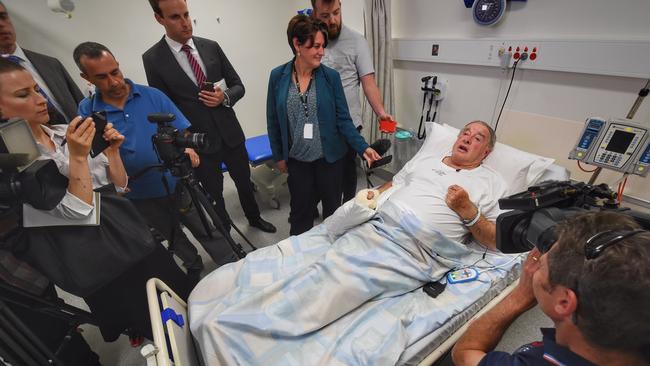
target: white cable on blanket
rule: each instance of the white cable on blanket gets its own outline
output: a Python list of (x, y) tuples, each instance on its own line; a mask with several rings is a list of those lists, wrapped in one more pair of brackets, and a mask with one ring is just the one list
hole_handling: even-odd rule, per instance
[(516, 255), (518, 256), (515, 256), (509, 261), (503, 264), (491, 267), (484, 269), (483, 270), (478, 272), (479, 274), (479, 275), (490, 270), (500, 268), (506, 266), (511, 263), (515, 260), (521, 257), (521, 255)]

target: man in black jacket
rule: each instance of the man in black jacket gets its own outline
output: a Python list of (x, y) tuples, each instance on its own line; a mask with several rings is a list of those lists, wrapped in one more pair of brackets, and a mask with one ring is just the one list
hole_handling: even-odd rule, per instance
[(18, 63), (30, 72), (41, 89), (47, 101), (51, 124), (65, 124), (77, 116), (77, 105), (83, 99), (83, 95), (59, 60), (55, 58), (24, 49), (17, 45), (15, 29), (5, 5), (0, 1), (0, 53), (9, 60)]
[(210, 146), (207, 150), (200, 152), (201, 163), (196, 169), (197, 175), (204, 187), (216, 202), (216, 210), (226, 224), (230, 222), (223, 198), (223, 176), (220, 169), (221, 163), (225, 163), (237, 189), (241, 205), (250, 225), (266, 232), (275, 232), (276, 228), (270, 223), (262, 219), (253, 193), (243, 131), (232, 108), (245, 92), (242, 82), (217, 42), (193, 36), (191, 20), (185, 0), (149, 0), (158, 22), (165, 27), (166, 35), (143, 54), (143, 62), (149, 85), (163, 91), (178, 107), (192, 123), (190, 130), (194, 132), (207, 133)]

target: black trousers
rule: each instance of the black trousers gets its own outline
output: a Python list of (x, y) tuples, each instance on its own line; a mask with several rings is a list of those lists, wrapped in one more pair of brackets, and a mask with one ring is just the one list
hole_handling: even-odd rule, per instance
[(288, 184), (290, 195), (290, 222), (290, 235), (298, 235), (307, 231), (313, 227), (313, 212), (316, 206), (316, 196), (321, 198), (323, 209), (323, 218), (330, 216), (341, 204), (341, 186), (343, 167), (343, 158), (330, 164), (324, 159), (319, 159), (313, 162), (304, 162), (289, 158), (288, 163)]
[(110, 283), (84, 298), (99, 327), (105, 341), (111, 342), (117, 339), (121, 333), (128, 329), (134, 334), (143, 336), (151, 340), (153, 339), (146, 292), (146, 282), (153, 277), (158, 278), (164, 282), (185, 301), (189, 295), (190, 289), (189, 279), (176, 264), (170, 254), (160, 243), (154, 251)]
[(230, 219), (227, 213), (223, 196), (223, 174), (221, 170), (221, 162), (225, 163), (229, 173), (235, 184), (238, 194), (241, 206), (247, 219), (251, 221), (258, 219), (260, 216), (259, 208), (255, 199), (251, 179), (251, 175), (247, 151), (244, 142), (235, 147), (231, 148), (224, 143), (218, 152), (212, 153), (200, 153), (201, 163), (195, 170), (198, 178), (203, 186), (215, 202), (215, 208), (218, 214), (225, 223), (229, 223)]
[(164, 197), (145, 199), (131, 199), (132, 202), (142, 216), (146, 220), (148, 225), (158, 231), (170, 244), (173, 243), (173, 251), (183, 262), (183, 266), (188, 270), (203, 270), (203, 265), (202, 260), (196, 248), (187, 237), (180, 226), (180, 214), (174, 203), (172, 203), (173, 196), (164, 196)]

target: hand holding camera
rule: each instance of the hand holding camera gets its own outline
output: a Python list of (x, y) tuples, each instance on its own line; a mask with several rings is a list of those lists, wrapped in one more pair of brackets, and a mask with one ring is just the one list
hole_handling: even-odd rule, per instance
[(196, 153), (194, 149), (190, 148), (185, 148), (185, 154), (187, 154), (190, 159), (192, 167), (194, 168), (198, 167), (200, 163), (200, 159), (198, 154)]
[(125, 137), (121, 134), (113, 127), (112, 123), (107, 123), (102, 136), (106, 142), (107, 141), (110, 144), (109, 149), (115, 152), (119, 152), (119, 148), (124, 141)]

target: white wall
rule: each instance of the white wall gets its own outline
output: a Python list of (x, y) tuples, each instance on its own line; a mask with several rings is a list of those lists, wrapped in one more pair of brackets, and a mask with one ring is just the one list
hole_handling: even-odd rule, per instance
[[(56, 57), (63, 62), (70, 73), (81, 86), (85, 85), (72, 58), (72, 51), (77, 44), (84, 41), (95, 41), (105, 44), (116, 56), (125, 75), (138, 83), (147, 84), (140, 55), (163, 36), (164, 30), (155, 20), (148, 2), (144, 0), (77, 0), (75, 12), (70, 20), (47, 9), (45, 0), (4, 0), (16, 27), (19, 44), (23, 47)], [(268, 78), (271, 68), (289, 60), (291, 54), (286, 38), (286, 27), (289, 20), (300, 9), (308, 6), (310, 2), (295, 0), (271, 1), (241, 0), (188, 0), (189, 12), (195, 20), (195, 35), (218, 41), (241, 77), (246, 88), (246, 96), (234, 107), (246, 134), (249, 136), (266, 133), (265, 106)]]
[[(508, 2), (508, 13), (501, 23), (494, 27), (482, 27), (474, 24), (470, 12), (461, 0), (392, 0), (393, 37), (423, 39), (445, 38), (476, 39), (480, 38), (549, 39), (639, 39), (650, 40), (650, 23), (646, 19), (650, 12), (650, 1), (644, 0), (611, 1), (607, 0), (553, 0), (518, 2)], [(504, 117), (517, 116), (518, 120), (506, 123), (530, 123), (530, 130), (549, 130), (544, 121), (554, 119), (582, 122), (588, 116), (625, 116), (646, 81), (641, 79), (531, 70), (518, 70), (505, 109), (523, 113), (504, 113)], [(405, 127), (416, 128), (420, 117), (422, 98), (420, 77), (435, 74), (449, 81), (448, 96), (439, 109), (440, 120), (459, 127), (471, 120), (480, 119), (490, 122), (495, 121), (510, 79), (499, 68), (435, 63), (395, 61), (396, 119)], [(648, 181), (635, 180), (627, 192), (650, 200), (650, 193), (641, 187)], [(650, 122), (650, 101), (646, 101), (635, 116), (636, 120)], [(559, 136), (568, 131), (577, 136), (574, 125), (565, 130), (554, 122), (553, 133)], [(555, 145), (552, 138), (542, 144), (550, 151), (566, 148)], [(614, 184), (615, 178), (605, 182)], [(567, 150), (558, 155), (569, 155)]]

